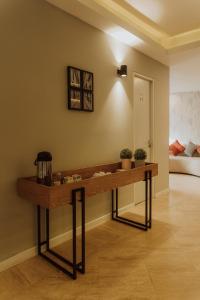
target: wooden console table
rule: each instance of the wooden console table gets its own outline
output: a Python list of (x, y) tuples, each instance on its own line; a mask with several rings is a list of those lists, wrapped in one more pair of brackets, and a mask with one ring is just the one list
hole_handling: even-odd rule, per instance
[[(85, 198), (103, 192), (111, 191), (112, 195), (112, 219), (119, 222), (144, 230), (151, 228), (152, 216), (152, 177), (158, 175), (158, 165), (155, 163), (148, 163), (144, 166), (135, 168), (133, 162), (133, 168), (129, 170), (118, 172), (116, 171), (121, 168), (121, 163), (114, 163), (73, 170), (65, 171), (61, 172), (65, 176), (70, 176), (73, 174), (78, 174), (82, 176), (82, 180), (78, 182), (69, 183), (58, 186), (47, 186), (36, 183), (36, 177), (20, 178), (18, 180), (18, 192), (21, 197), (34, 202), (37, 206), (37, 219), (38, 241), (37, 239), (38, 254), (47, 260), (62, 271), (74, 279), (77, 279), (77, 271), (85, 274)], [(72, 249), (73, 255), (72, 262), (57, 253), (49, 247), (49, 210), (64, 205), (71, 205), (72, 209)], [(135, 183), (140, 181), (145, 181), (145, 210), (144, 223), (142, 223), (119, 216), (118, 209), (118, 188), (130, 184)], [(81, 203), (81, 247), (82, 255), (81, 262), (77, 263), (76, 228), (76, 213), (77, 201)], [(45, 209), (45, 240), (41, 240), (41, 208)], [(111, 172), (111, 174), (99, 177), (92, 177), (94, 173), (100, 171)], [(60, 262), (64, 263), (72, 268), (72, 271), (53, 260), (48, 254), (57, 258)], [(42, 246), (46, 245), (46, 252), (42, 251)]]

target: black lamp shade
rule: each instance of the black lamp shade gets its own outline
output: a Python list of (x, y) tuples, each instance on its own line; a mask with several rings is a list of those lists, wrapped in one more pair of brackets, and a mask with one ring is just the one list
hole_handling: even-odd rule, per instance
[(127, 75), (127, 65), (122, 65), (121, 64), (120, 69), (117, 70), (117, 74), (122, 77), (126, 77)]

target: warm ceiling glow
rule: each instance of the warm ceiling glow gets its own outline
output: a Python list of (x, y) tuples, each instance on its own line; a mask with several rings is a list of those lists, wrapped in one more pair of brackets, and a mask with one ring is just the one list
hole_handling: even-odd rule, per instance
[(162, 17), (164, 12), (163, 9), (162, 1), (158, 0), (126, 0), (127, 4), (128, 3), (141, 13), (155, 22), (159, 22), (160, 21)]

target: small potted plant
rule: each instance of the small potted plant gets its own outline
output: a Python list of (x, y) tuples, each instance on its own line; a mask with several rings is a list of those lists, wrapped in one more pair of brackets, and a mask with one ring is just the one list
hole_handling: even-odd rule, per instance
[(120, 156), (120, 157), (122, 161), (122, 169), (129, 170), (127, 169), (131, 169), (132, 163), (131, 159), (132, 159), (133, 154), (131, 150), (127, 148), (122, 150), (121, 149)]
[(145, 160), (147, 156), (147, 154), (145, 150), (141, 148), (139, 148), (135, 150), (134, 155), (135, 163), (135, 167), (144, 166), (145, 164)]

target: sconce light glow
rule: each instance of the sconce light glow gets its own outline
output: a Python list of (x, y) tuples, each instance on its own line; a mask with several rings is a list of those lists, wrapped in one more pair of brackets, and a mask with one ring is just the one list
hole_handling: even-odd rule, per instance
[(119, 26), (113, 26), (115, 27), (107, 28), (105, 31), (107, 34), (115, 38), (117, 43), (117, 40), (123, 43), (121, 45), (117, 44), (117, 45), (112, 41), (110, 42), (110, 46), (114, 56), (117, 63), (117, 64), (121, 64), (124, 60), (128, 52), (128, 48), (123, 45), (124, 44), (126, 44), (132, 47), (143, 44), (144, 42), (140, 39), (131, 33)]
[(132, 47), (143, 43), (143, 41), (139, 38), (133, 34), (126, 30), (118, 26), (116, 26), (107, 30), (106, 31), (107, 33), (124, 43), (127, 44)]
[(121, 65), (119, 69), (117, 70), (117, 74), (121, 77), (126, 77), (127, 75), (127, 65)]

